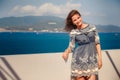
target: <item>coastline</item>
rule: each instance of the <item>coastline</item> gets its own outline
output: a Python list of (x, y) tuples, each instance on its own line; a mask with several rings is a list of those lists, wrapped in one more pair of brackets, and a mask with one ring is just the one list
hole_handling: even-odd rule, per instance
[[(45, 30), (37, 30), (39, 31), (35, 30), (30, 31), (28, 30), (8, 30), (0, 28), (0, 33), (3, 32), (34, 32), (38, 33), (41, 32), (46, 33), (44, 32), (49, 33), (70, 33), (63, 30), (64, 31), (54, 31), (50, 30), (52, 31), (47, 30), (43, 31)], [(116, 31), (112, 31), (114, 32), (97, 32), (100, 33), (120, 33), (120, 32)]]

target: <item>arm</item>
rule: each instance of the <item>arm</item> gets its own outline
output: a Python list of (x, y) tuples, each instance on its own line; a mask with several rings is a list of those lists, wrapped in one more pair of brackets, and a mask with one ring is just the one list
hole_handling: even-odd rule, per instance
[(68, 47), (64, 52), (62, 55), (63, 59), (66, 61), (67, 61), (69, 54), (71, 51), (72, 50)]
[(98, 55), (98, 68), (100, 69), (102, 66), (102, 57), (101, 48), (100, 44), (96, 44), (96, 47)]
[[(98, 68), (100, 69), (102, 67), (102, 53), (101, 53), (100, 39), (99, 39), (99, 36), (97, 30), (95, 29), (95, 42), (96, 42), (96, 49), (98, 54)], [(96, 27), (95, 27), (96, 28)]]
[(66, 61), (67, 61), (69, 54), (70, 53), (71, 53), (75, 46), (75, 35), (71, 34), (70, 35), (70, 40), (68, 48), (66, 49), (62, 55), (63, 59)]

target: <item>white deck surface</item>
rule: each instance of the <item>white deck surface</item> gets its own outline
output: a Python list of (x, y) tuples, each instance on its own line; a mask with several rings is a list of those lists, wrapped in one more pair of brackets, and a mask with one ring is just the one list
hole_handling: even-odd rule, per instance
[[(10, 65), (14, 70), (20, 78), (22, 80), (70, 80), (70, 66), (71, 54), (69, 57), (68, 62), (65, 63), (61, 56), (63, 54), (61, 53), (48, 53), (44, 54), (37, 54), (21, 55), (13, 55), (1, 56), (6, 59)], [(99, 72), (99, 80), (120, 80), (120, 79), (114, 68), (105, 51), (102, 51), (103, 57), (103, 66), (102, 68)], [(120, 74), (120, 50), (105, 50), (108, 51), (118, 71)], [(14, 76), (6, 66), (4, 62), (0, 58), (0, 71), (6, 76), (8, 80), (13, 80), (10, 77), (11, 76), (16, 80)], [(6, 71), (11, 75), (9, 76), (5, 73), (5, 72)], [(2, 80), (1, 76), (0, 79), (1, 80)]]

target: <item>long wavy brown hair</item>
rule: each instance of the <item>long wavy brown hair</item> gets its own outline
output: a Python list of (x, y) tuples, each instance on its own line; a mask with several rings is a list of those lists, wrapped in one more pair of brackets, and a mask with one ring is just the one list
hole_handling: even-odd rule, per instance
[(71, 10), (68, 15), (66, 19), (65, 29), (64, 27), (64, 29), (69, 32), (73, 29), (76, 29), (77, 28), (76, 25), (73, 24), (72, 19), (72, 15), (73, 17), (76, 13), (77, 14), (81, 16), (81, 14), (76, 10)]

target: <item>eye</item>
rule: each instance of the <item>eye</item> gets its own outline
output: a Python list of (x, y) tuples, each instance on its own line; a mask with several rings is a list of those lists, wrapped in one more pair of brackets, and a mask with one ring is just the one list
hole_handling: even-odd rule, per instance
[(75, 22), (76, 20), (77, 19), (72, 20)]
[(73, 22), (77, 21), (75, 20), (77, 19), (72, 19)]

